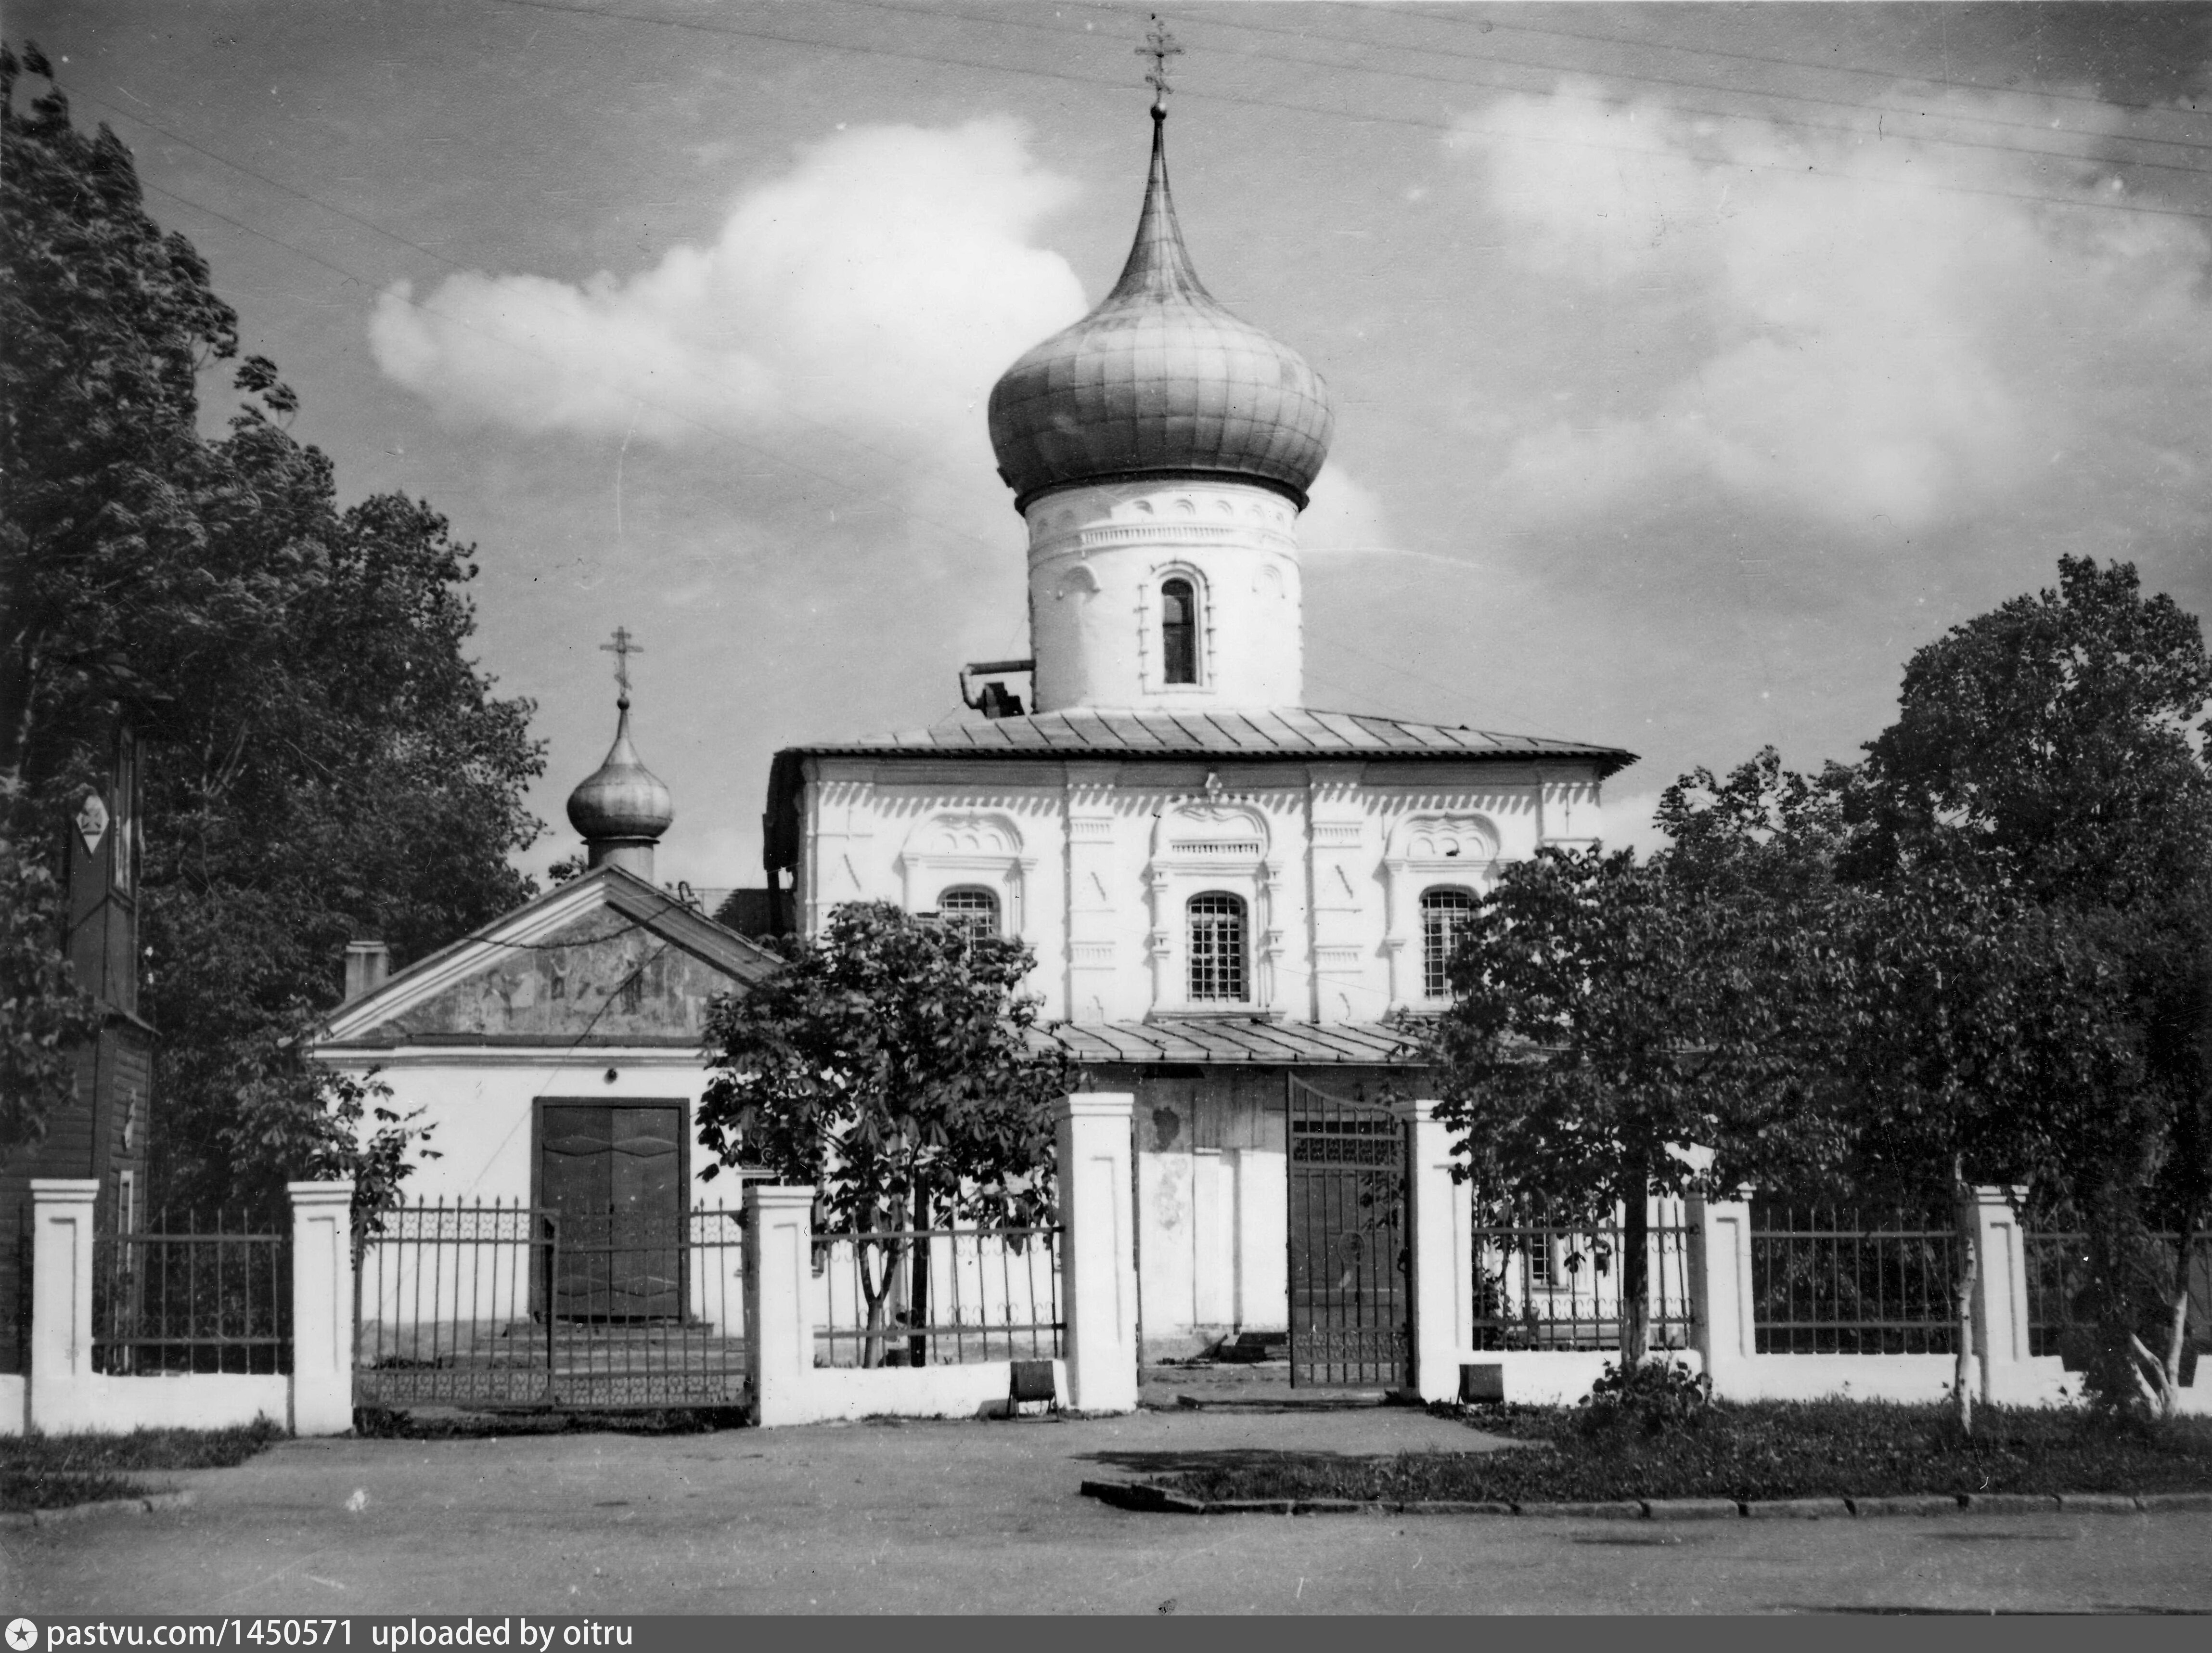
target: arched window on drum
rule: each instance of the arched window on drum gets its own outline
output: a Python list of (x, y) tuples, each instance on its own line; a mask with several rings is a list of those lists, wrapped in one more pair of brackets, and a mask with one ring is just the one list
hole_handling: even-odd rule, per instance
[(1451, 958), (1472, 918), (1475, 903), (1474, 895), (1464, 888), (1443, 887), (1425, 890), (1419, 899), (1423, 946), (1423, 992), (1431, 1000), (1450, 997), (1449, 965)]
[(1000, 933), (1000, 907), (997, 896), (988, 890), (975, 886), (963, 886), (945, 890), (939, 898), (938, 909), (941, 921), (948, 926), (965, 931), (972, 939), (997, 938)]
[(1181, 577), (1167, 580), (1161, 587), (1163, 681), (1169, 685), (1197, 684), (1197, 598), (1192, 581)]
[(1246, 961), (1246, 911), (1244, 902), (1236, 896), (1215, 890), (1194, 896), (1188, 902), (1188, 999), (1193, 1001), (1243, 1002), (1248, 998)]

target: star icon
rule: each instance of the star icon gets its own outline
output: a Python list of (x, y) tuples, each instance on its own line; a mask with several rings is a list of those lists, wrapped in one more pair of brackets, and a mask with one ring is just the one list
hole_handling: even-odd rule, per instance
[(16, 1653), (27, 1653), (37, 1644), (38, 1633), (35, 1624), (27, 1618), (18, 1617), (9, 1622), (5, 1634), (8, 1647)]

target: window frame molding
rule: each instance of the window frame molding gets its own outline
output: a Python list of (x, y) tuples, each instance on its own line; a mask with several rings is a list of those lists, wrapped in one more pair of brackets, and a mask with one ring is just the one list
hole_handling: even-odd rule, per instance
[[(1215, 605), (1212, 584), (1204, 569), (1187, 556), (1175, 556), (1150, 565), (1138, 592), (1139, 678), (1140, 690), (1151, 696), (1209, 696), (1216, 693), (1217, 672)], [(1193, 621), (1195, 682), (1171, 684), (1166, 681), (1164, 587), (1176, 578), (1188, 581), (1196, 611)]]
[[(1266, 814), (1250, 799), (1230, 799), (1211, 776), (1212, 785), (1201, 794), (1169, 801), (1158, 813), (1144, 878), (1151, 920), (1146, 946), (1152, 971), (1152, 1015), (1273, 1014), (1284, 945), (1280, 916), (1286, 909), (1283, 865), (1273, 855), (1273, 834)], [(1195, 896), (1212, 892), (1232, 896), (1245, 902), (1245, 999), (1193, 1000), (1188, 994), (1188, 902)]]
[[(901, 881), (901, 906), (910, 914), (933, 909), (945, 891), (963, 886), (981, 888), (1000, 900), (1000, 937), (1018, 940), (1025, 938), (1024, 894), (1037, 860), (1027, 853), (1024, 836), (1012, 817), (1002, 810), (952, 806), (931, 810), (909, 830), (894, 865)], [(963, 830), (995, 836), (997, 846), (945, 850), (932, 843), (935, 834)]]
[(1389, 964), (1389, 1002), (1394, 1006), (1431, 1008), (1444, 1001), (1427, 997), (1422, 974), (1420, 895), (1435, 887), (1464, 888), (1479, 901), (1496, 884), (1502, 838), (1490, 815), (1474, 809), (1440, 809), (1410, 815), (1392, 824), (1383, 861), (1385, 881), (1385, 932), (1382, 946)]

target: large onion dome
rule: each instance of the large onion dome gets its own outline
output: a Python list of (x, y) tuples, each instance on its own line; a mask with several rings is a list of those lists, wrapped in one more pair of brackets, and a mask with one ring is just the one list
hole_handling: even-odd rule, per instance
[(989, 428), (1001, 475), (1023, 509), (1041, 493), (1076, 484), (1152, 477), (1218, 477), (1258, 483), (1286, 495), (1302, 509), (1332, 441), (1333, 415), (1323, 381), (1298, 353), (1224, 309), (1200, 283), (1181, 236), (1170, 193), (1164, 144), (1164, 112), (1156, 108), (1150, 174), (1135, 240), (1117, 284), (1091, 314), (1026, 352), (995, 384), (989, 400)]
[(668, 829), (674, 817), (670, 790), (642, 764), (632, 743), (629, 730), (629, 702), (626, 694), (618, 700), (618, 726), (613, 744), (600, 768), (577, 786), (567, 801), (569, 822), (590, 846), (609, 843), (652, 844)]

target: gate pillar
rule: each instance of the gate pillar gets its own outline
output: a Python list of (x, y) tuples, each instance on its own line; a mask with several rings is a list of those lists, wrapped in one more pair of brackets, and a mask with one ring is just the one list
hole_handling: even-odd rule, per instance
[(812, 1188), (751, 1182), (745, 1187), (744, 1306), (746, 1358), (753, 1425), (761, 1428), (817, 1420), (823, 1413), (808, 1392), (813, 1377), (814, 1340), (810, 1306)]
[(1131, 1124), (1134, 1098), (1133, 1093), (1074, 1093), (1060, 1098), (1056, 1112), (1058, 1175), (1064, 1229), (1062, 1261), (1063, 1344), (1071, 1409), (1088, 1413), (1125, 1413), (1135, 1410), (1138, 1396)]
[(1471, 1186), (1453, 1178), (1450, 1132), (1435, 1118), (1435, 1100), (1396, 1101), (1392, 1110), (1407, 1128), (1407, 1231), (1410, 1252), (1412, 1307), (1408, 1386), (1423, 1401), (1457, 1400), (1460, 1394), (1460, 1367), (1473, 1346), (1472, 1316), (1474, 1287)]
[(1711, 1378), (1714, 1395), (1724, 1399), (1754, 1395), (1747, 1364), (1757, 1353), (1749, 1200), (1719, 1200), (1692, 1194), (1687, 1203), (1689, 1287), (1694, 1325), (1693, 1336), (1705, 1374)]
[(291, 1428), (295, 1436), (340, 1435), (352, 1429), (355, 1311), (354, 1264), (350, 1211), (355, 1183), (346, 1181), (287, 1182), (292, 1209), (292, 1317), (293, 1365), (290, 1390)]
[(1981, 1187), (1975, 1189), (1974, 1200), (1978, 1269), (1972, 1329), (1980, 1357), (1984, 1404), (2030, 1404), (2036, 1396), (2030, 1373), (2030, 1324), (2024, 1237), (2017, 1211), (2027, 1197), (2025, 1188)]
[(86, 1400), (92, 1391), (94, 1206), (100, 1184), (94, 1179), (33, 1178), (28, 1182), (32, 1204), (31, 1289), (32, 1310), (27, 1418), (30, 1429), (55, 1432), (94, 1426)]

